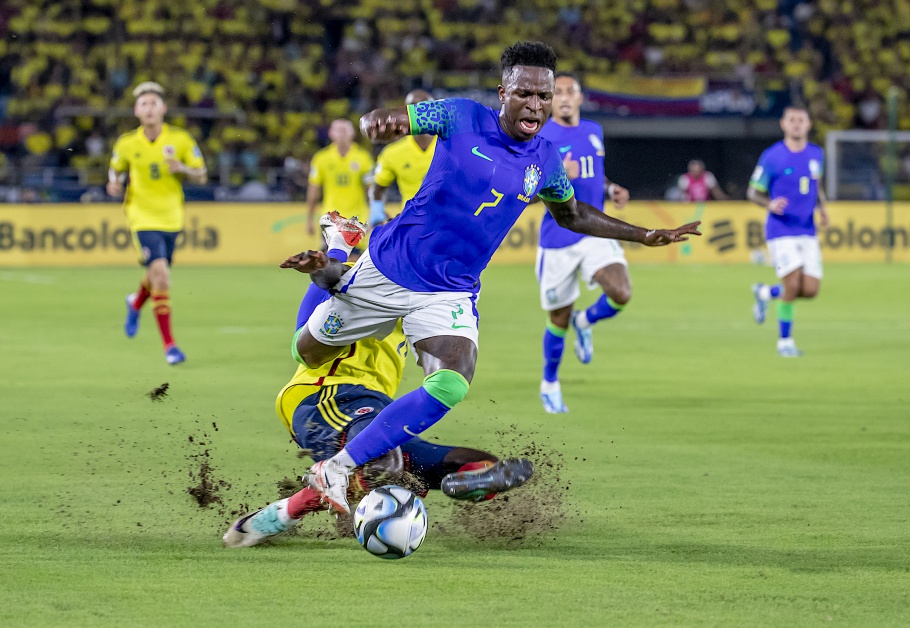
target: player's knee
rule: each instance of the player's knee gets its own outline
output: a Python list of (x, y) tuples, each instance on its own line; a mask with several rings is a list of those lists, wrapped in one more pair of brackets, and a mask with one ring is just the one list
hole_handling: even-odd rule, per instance
[(806, 299), (811, 299), (817, 296), (820, 289), (820, 285), (812, 285), (810, 286), (805, 286), (802, 288), (800, 296)]
[[(291, 345), (291, 354), (295, 361), (309, 368), (313, 369), (318, 368), (336, 357), (343, 350), (348, 350), (347, 347), (338, 348), (321, 345), (318, 347), (314, 347), (312, 337), (307, 330), (305, 325), (299, 328), (293, 337)], [(325, 349), (334, 350), (329, 354)]]
[(428, 394), (447, 407), (451, 408), (464, 399), (469, 389), (469, 383), (465, 377), (456, 371), (445, 369), (440, 369), (427, 376), (424, 381), (423, 387)]
[(621, 285), (611, 289), (608, 293), (608, 297), (617, 305), (624, 306), (630, 302), (632, 294), (631, 286), (627, 284), (625, 285)]
[(572, 310), (571, 306), (567, 307), (549, 311), (550, 320), (552, 324), (561, 329), (568, 329)]

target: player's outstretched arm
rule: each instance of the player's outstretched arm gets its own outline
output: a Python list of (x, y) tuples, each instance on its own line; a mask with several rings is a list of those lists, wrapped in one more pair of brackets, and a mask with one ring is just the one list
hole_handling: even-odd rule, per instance
[(310, 274), (313, 281), (316, 285), (325, 290), (328, 290), (335, 285), (350, 268), (334, 258), (329, 258), (324, 252), (309, 250), (289, 257), (279, 264), (280, 268), (292, 269), (305, 274)]
[(361, 133), (372, 141), (378, 143), (385, 143), (394, 141), (411, 134), (411, 127), (407, 107), (388, 109), (376, 109), (363, 116), (360, 121), (360, 127)]
[(575, 232), (597, 237), (637, 242), (650, 246), (662, 246), (677, 242), (688, 240), (688, 235), (702, 235), (698, 230), (701, 221), (689, 223), (672, 230), (651, 230), (630, 224), (606, 215), (589, 204), (579, 201), (574, 196), (566, 201), (560, 202), (544, 200), (545, 204), (559, 225)]

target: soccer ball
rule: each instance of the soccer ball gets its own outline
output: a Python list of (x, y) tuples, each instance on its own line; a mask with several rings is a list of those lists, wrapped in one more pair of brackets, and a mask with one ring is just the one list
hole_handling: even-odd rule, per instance
[(408, 556), (418, 549), (426, 535), (428, 524), (425, 506), (420, 498), (402, 487), (391, 485), (387, 485), (375, 489), (363, 498), (356, 509), (354, 517), (354, 531), (357, 539), (368, 552), (385, 559), (398, 559)]

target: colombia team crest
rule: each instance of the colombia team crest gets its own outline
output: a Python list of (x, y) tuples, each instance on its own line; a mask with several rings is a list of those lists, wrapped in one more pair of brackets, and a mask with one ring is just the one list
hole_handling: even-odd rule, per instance
[(540, 182), (542, 173), (541, 169), (536, 164), (532, 164), (527, 167), (525, 172), (523, 188), (524, 194), (519, 194), (518, 199), (526, 203), (530, 203), (533, 196)]

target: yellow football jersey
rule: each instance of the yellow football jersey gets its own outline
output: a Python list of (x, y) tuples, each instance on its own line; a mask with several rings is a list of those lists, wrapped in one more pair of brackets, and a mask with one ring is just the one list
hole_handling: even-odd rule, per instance
[[(313, 394), (341, 384), (359, 384), (371, 390), (381, 392), (393, 398), (400, 385), (408, 349), (408, 344), (399, 321), (394, 331), (384, 339), (366, 338), (353, 344), (347, 352), (333, 361), (315, 369), (300, 364), (293, 378), (280, 392), (276, 401), (276, 412), (293, 435), (292, 423), (293, 413), (302, 400)], [(352, 418), (343, 414), (332, 400), (334, 392), (330, 391), (320, 402), (320, 410), (328, 423), (340, 430), (349, 423)]]
[(312, 158), (309, 179), (309, 183), (320, 186), (323, 194), (321, 207), (324, 212), (336, 211), (347, 218), (357, 215), (364, 218), (369, 214), (365, 186), (363, 180), (373, 169), (373, 159), (368, 151), (356, 144), (352, 145), (348, 152), (343, 157), (335, 145), (331, 145), (317, 152)]
[(435, 135), (426, 151), (422, 150), (412, 136), (407, 136), (384, 148), (378, 157), (375, 173), (375, 183), (386, 187), (396, 180), (402, 197), (402, 201), (406, 202), (416, 195), (426, 175), (434, 156), (437, 139)]
[(205, 166), (202, 155), (195, 141), (185, 130), (164, 124), (161, 132), (154, 142), (149, 140), (142, 127), (120, 136), (114, 146), (110, 167), (117, 172), (129, 172), (129, 180), (124, 201), (124, 207), (129, 225), (133, 231), (156, 230), (173, 232), (182, 230), (184, 223), (184, 197), (182, 185), (183, 175), (170, 173), (166, 160), (173, 158), (194, 169)]

